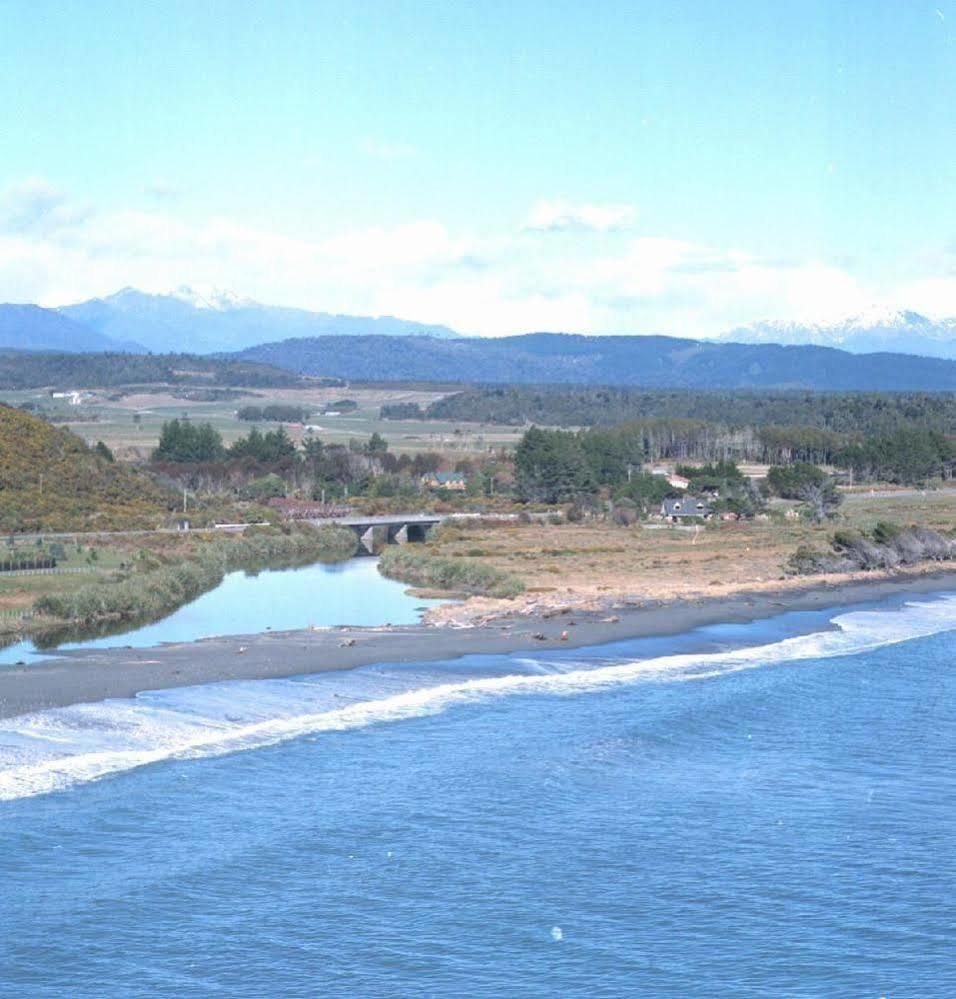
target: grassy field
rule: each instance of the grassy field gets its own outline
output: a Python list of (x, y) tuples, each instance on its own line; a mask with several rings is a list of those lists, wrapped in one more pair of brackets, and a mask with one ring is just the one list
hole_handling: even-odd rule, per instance
[[(822, 527), (777, 516), (765, 521), (716, 524), (696, 531), (649, 526), (620, 527), (603, 521), (575, 524), (511, 524), (496, 526), (470, 523), (443, 526), (428, 548), (433, 555), (483, 565), (517, 577), (526, 587), (522, 601), (557, 605), (598, 606), (612, 594), (639, 600), (695, 599), (728, 594), (743, 588), (799, 584), (784, 574), (783, 565), (801, 543), (826, 548), (835, 528), (848, 527), (869, 530), (881, 519), (904, 525), (920, 524), (951, 533), (956, 527), (956, 490), (937, 493), (856, 497), (842, 508), (840, 519)], [(448, 615), (455, 616), (459, 611), (449, 608)]]
[[(104, 544), (82, 545), (63, 544), (64, 557), (58, 559), (57, 570), (69, 569), (71, 572), (39, 573), (0, 573), (0, 631), (17, 627), (17, 622), (8, 616), (13, 613), (28, 610), (37, 598), (50, 593), (65, 594), (76, 590), (96, 579), (108, 579), (132, 558), (131, 549)], [(42, 550), (31, 544), (18, 544), (13, 548), (4, 545), (0, 551), (5, 554), (14, 553), (28, 557)]]
[[(145, 458), (156, 444), (164, 421), (187, 415), (194, 422), (210, 422), (221, 434), (227, 444), (248, 433), (251, 424), (236, 419), (236, 410), (243, 405), (264, 406), (275, 402), (315, 408), (309, 422), (315, 435), (327, 442), (346, 444), (351, 439), (367, 439), (374, 431), (383, 435), (396, 452), (449, 451), (465, 456), (516, 443), (522, 433), (518, 428), (437, 421), (386, 421), (379, 418), (380, 407), (387, 403), (410, 402), (425, 405), (443, 396), (445, 392), (398, 388), (235, 389), (243, 394), (235, 398), (205, 401), (181, 398), (159, 386), (153, 391), (122, 395), (112, 390), (92, 390), (83, 393), (82, 402), (74, 407), (65, 399), (52, 399), (46, 391), (0, 391), (0, 401), (16, 406), (29, 401), (68, 419), (64, 425), (91, 443), (102, 440), (121, 457)], [(347, 397), (358, 404), (357, 410), (337, 416), (323, 416), (320, 411), (324, 406)], [(297, 441), (302, 438), (305, 428), (293, 425), (286, 428)]]

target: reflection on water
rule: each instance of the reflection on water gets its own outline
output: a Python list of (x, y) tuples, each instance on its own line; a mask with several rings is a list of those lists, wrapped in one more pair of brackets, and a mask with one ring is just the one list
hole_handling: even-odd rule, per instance
[[(183, 642), (214, 635), (247, 634), (303, 628), (311, 626), (405, 624), (417, 622), (423, 608), (439, 602), (407, 596), (403, 584), (380, 576), (376, 559), (358, 558), (335, 564), (316, 564), (292, 569), (266, 570), (256, 573), (234, 572), (227, 575), (220, 585), (157, 622), (126, 627), (125, 631), (77, 640), (76, 632), (71, 633), (72, 641), (63, 641), (58, 648), (150, 647), (165, 642)], [(44, 655), (39, 644), (25, 640), (0, 650), (0, 663), (8, 664), (40, 658)]]

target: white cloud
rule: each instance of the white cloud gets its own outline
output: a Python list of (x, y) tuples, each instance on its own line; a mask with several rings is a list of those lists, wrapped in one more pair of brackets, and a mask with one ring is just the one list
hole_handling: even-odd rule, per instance
[(636, 210), (633, 205), (621, 204), (572, 203), (564, 200), (541, 200), (534, 205), (524, 225), (524, 230), (542, 232), (612, 232), (625, 230), (630, 227), (636, 217)]
[(951, 317), (956, 316), (956, 275), (948, 274), (940, 274), (907, 281), (898, 288), (895, 294), (893, 303), (895, 307), (909, 309), (936, 318)]
[[(349, 230), (318, 239), (295, 238), (220, 216), (189, 223), (168, 211), (92, 211), (81, 208), (43, 181), (31, 180), (0, 195), (0, 301), (32, 301), (51, 306), (111, 293), (127, 284), (157, 293), (184, 285), (228, 288), (259, 301), (337, 312), (393, 315), (451, 326), (464, 332), (499, 335), (539, 330), (605, 333), (658, 333), (707, 337), (751, 321), (768, 318), (825, 319), (862, 310), (876, 301), (936, 314), (956, 314), (956, 278), (940, 267), (879, 294), (855, 276), (850, 267), (809, 260), (771, 260), (744, 251), (660, 236), (624, 237), (624, 241), (540, 240), (512, 232), (478, 238), (427, 218), (395, 226)], [(600, 224), (612, 225), (612, 214), (606, 205)]]
[(32, 177), (9, 187), (0, 194), (0, 232), (17, 233), (48, 233), (77, 224), (85, 218), (88, 210), (69, 202), (65, 194), (42, 178)]

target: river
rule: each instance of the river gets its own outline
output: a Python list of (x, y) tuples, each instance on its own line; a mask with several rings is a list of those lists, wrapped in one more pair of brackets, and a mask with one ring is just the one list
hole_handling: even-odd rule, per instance
[[(405, 584), (384, 578), (377, 570), (377, 558), (355, 558), (344, 562), (248, 573), (243, 571), (232, 572), (216, 587), (158, 621), (105, 637), (63, 643), (59, 648), (151, 647), (162, 643), (191, 641), (210, 636), (248, 634), (304, 628), (312, 626), (408, 624), (418, 621), (424, 609), (439, 602), (408, 596)], [(30, 641), (21, 641), (0, 650), (0, 665), (27, 662), (52, 654)]]

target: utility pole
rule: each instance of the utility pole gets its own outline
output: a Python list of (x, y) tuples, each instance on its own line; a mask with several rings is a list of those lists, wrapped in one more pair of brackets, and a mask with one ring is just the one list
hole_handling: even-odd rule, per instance
[(184, 485), (183, 492), (183, 512), (186, 513), (187, 511), (187, 489)]

